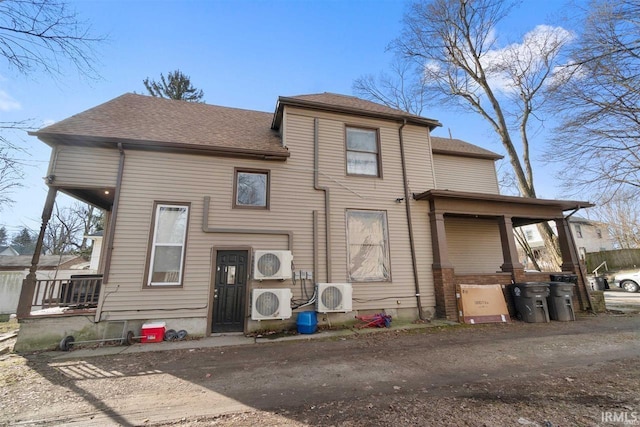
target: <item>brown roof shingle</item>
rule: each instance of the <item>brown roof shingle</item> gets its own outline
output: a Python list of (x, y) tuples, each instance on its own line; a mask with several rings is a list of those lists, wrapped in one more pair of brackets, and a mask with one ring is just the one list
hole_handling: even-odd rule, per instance
[(504, 157), (493, 152), (458, 139), (446, 138), (431, 136), (432, 152), (438, 154), (448, 154), (468, 157), (483, 158), (497, 160)]
[(33, 133), (44, 141), (51, 144), (75, 142), (104, 143), (122, 142), (141, 147), (171, 147), (176, 148), (261, 154), (267, 156), (285, 157), (289, 155), (288, 150), (282, 146), (281, 138), (276, 131), (270, 129), (272, 114), (270, 113), (165, 99), (128, 93)]

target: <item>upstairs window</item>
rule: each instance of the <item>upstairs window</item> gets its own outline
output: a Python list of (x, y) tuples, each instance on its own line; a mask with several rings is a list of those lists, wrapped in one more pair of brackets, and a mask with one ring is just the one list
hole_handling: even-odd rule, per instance
[(234, 203), (235, 208), (269, 209), (269, 195), (270, 175), (269, 171), (259, 170), (250, 170), (236, 169), (235, 174)]
[(581, 231), (581, 226), (577, 224), (574, 225), (575, 233), (577, 238), (583, 238), (582, 229)]
[(188, 223), (189, 213), (189, 204), (165, 204), (157, 203), (155, 207), (149, 270), (147, 286), (163, 285), (178, 286), (182, 285), (182, 280)]
[(378, 131), (374, 129), (370, 129), (350, 127), (346, 127), (346, 167), (348, 175), (353, 175), (372, 176), (377, 177), (381, 176), (380, 159), (380, 148), (379, 144)]

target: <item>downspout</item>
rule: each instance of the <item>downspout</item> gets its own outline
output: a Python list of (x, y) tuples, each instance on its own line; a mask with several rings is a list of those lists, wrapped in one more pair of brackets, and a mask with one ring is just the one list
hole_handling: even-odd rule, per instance
[(204, 204), (203, 208), (202, 231), (206, 233), (221, 233), (244, 234), (280, 235), (284, 235), (287, 236), (288, 242), (288, 250), (293, 251), (293, 232), (288, 230), (253, 229), (245, 229), (219, 228), (209, 227), (209, 219), (210, 197), (205, 195), (203, 203)]
[(417, 302), (419, 319), (425, 321), (422, 308), (416, 256), (413, 227), (410, 204), (409, 191), (407, 179), (407, 172), (402, 129), (407, 125), (407, 120), (403, 118), (403, 122), (399, 129), (399, 141), (401, 158), (405, 204), (409, 236), (411, 256), (414, 278), (415, 290), (415, 294)]
[[(108, 231), (107, 247), (104, 264), (103, 279), (103, 285), (108, 284), (109, 275), (113, 249), (114, 238), (118, 208), (125, 162), (125, 154), (122, 143), (118, 143), (117, 145), (120, 156), (119, 161), (116, 184), (114, 195), (114, 201), (109, 220)], [(96, 309), (95, 322), (99, 322), (100, 320), (103, 307), (107, 294), (106, 294), (100, 301)]]
[(314, 117), (314, 189), (318, 191), (323, 191), (325, 200), (324, 204), (325, 222), (325, 241), (326, 245), (325, 249), (326, 265), (326, 279), (328, 283), (332, 283), (331, 274), (332, 270), (331, 265), (331, 237), (330, 214), (330, 188), (319, 186), (319, 119)]
[(586, 294), (590, 309), (593, 314), (596, 314), (594, 307), (593, 301), (590, 293), (587, 287), (587, 280), (586, 273), (583, 268), (582, 264), (580, 263), (580, 259), (579, 255), (576, 251), (576, 243), (569, 222), (569, 218), (579, 211), (580, 207), (578, 207), (565, 217), (563, 218), (567, 223), (568, 230), (568, 234), (571, 241), (571, 250), (574, 254), (575, 258), (578, 262), (578, 266), (579, 272), (582, 277), (583, 286)]
[(105, 262), (103, 277), (103, 282), (108, 283), (109, 274), (112, 255), (114, 238), (118, 207), (119, 207), (119, 198), (120, 196), (125, 159), (125, 153), (121, 142), (117, 145), (120, 155), (117, 179), (116, 184), (113, 207), (111, 212), (109, 224), (109, 233), (107, 241), (107, 252)]

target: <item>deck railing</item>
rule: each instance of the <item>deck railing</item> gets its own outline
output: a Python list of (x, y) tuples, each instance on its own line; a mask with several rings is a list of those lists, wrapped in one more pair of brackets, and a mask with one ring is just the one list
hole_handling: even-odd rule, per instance
[(32, 305), (32, 312), (43, 311), (49, 311), (56, 308), (83, 309), (88, 309), (95, 308), (98, 302), (102, 281), (102, 275), (75, 275), (68, 279), (55, 279), (37, 280)]

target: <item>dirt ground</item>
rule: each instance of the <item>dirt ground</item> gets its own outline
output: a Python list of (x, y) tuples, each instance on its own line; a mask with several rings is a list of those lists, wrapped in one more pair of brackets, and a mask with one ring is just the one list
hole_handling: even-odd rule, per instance
[(387, 330), (325, 340), (274, 342), (233, 347), (201, 348), (60, 360), (52, 353), (0, 355), (0, 425), (86, 425), (283, 426), (522, 426), (561, 426), (640, 425), (640, 315), (583, 315), (577, 321), (534, 324), (515, 322), (510, 324), (436, 327), (411, 330)]

